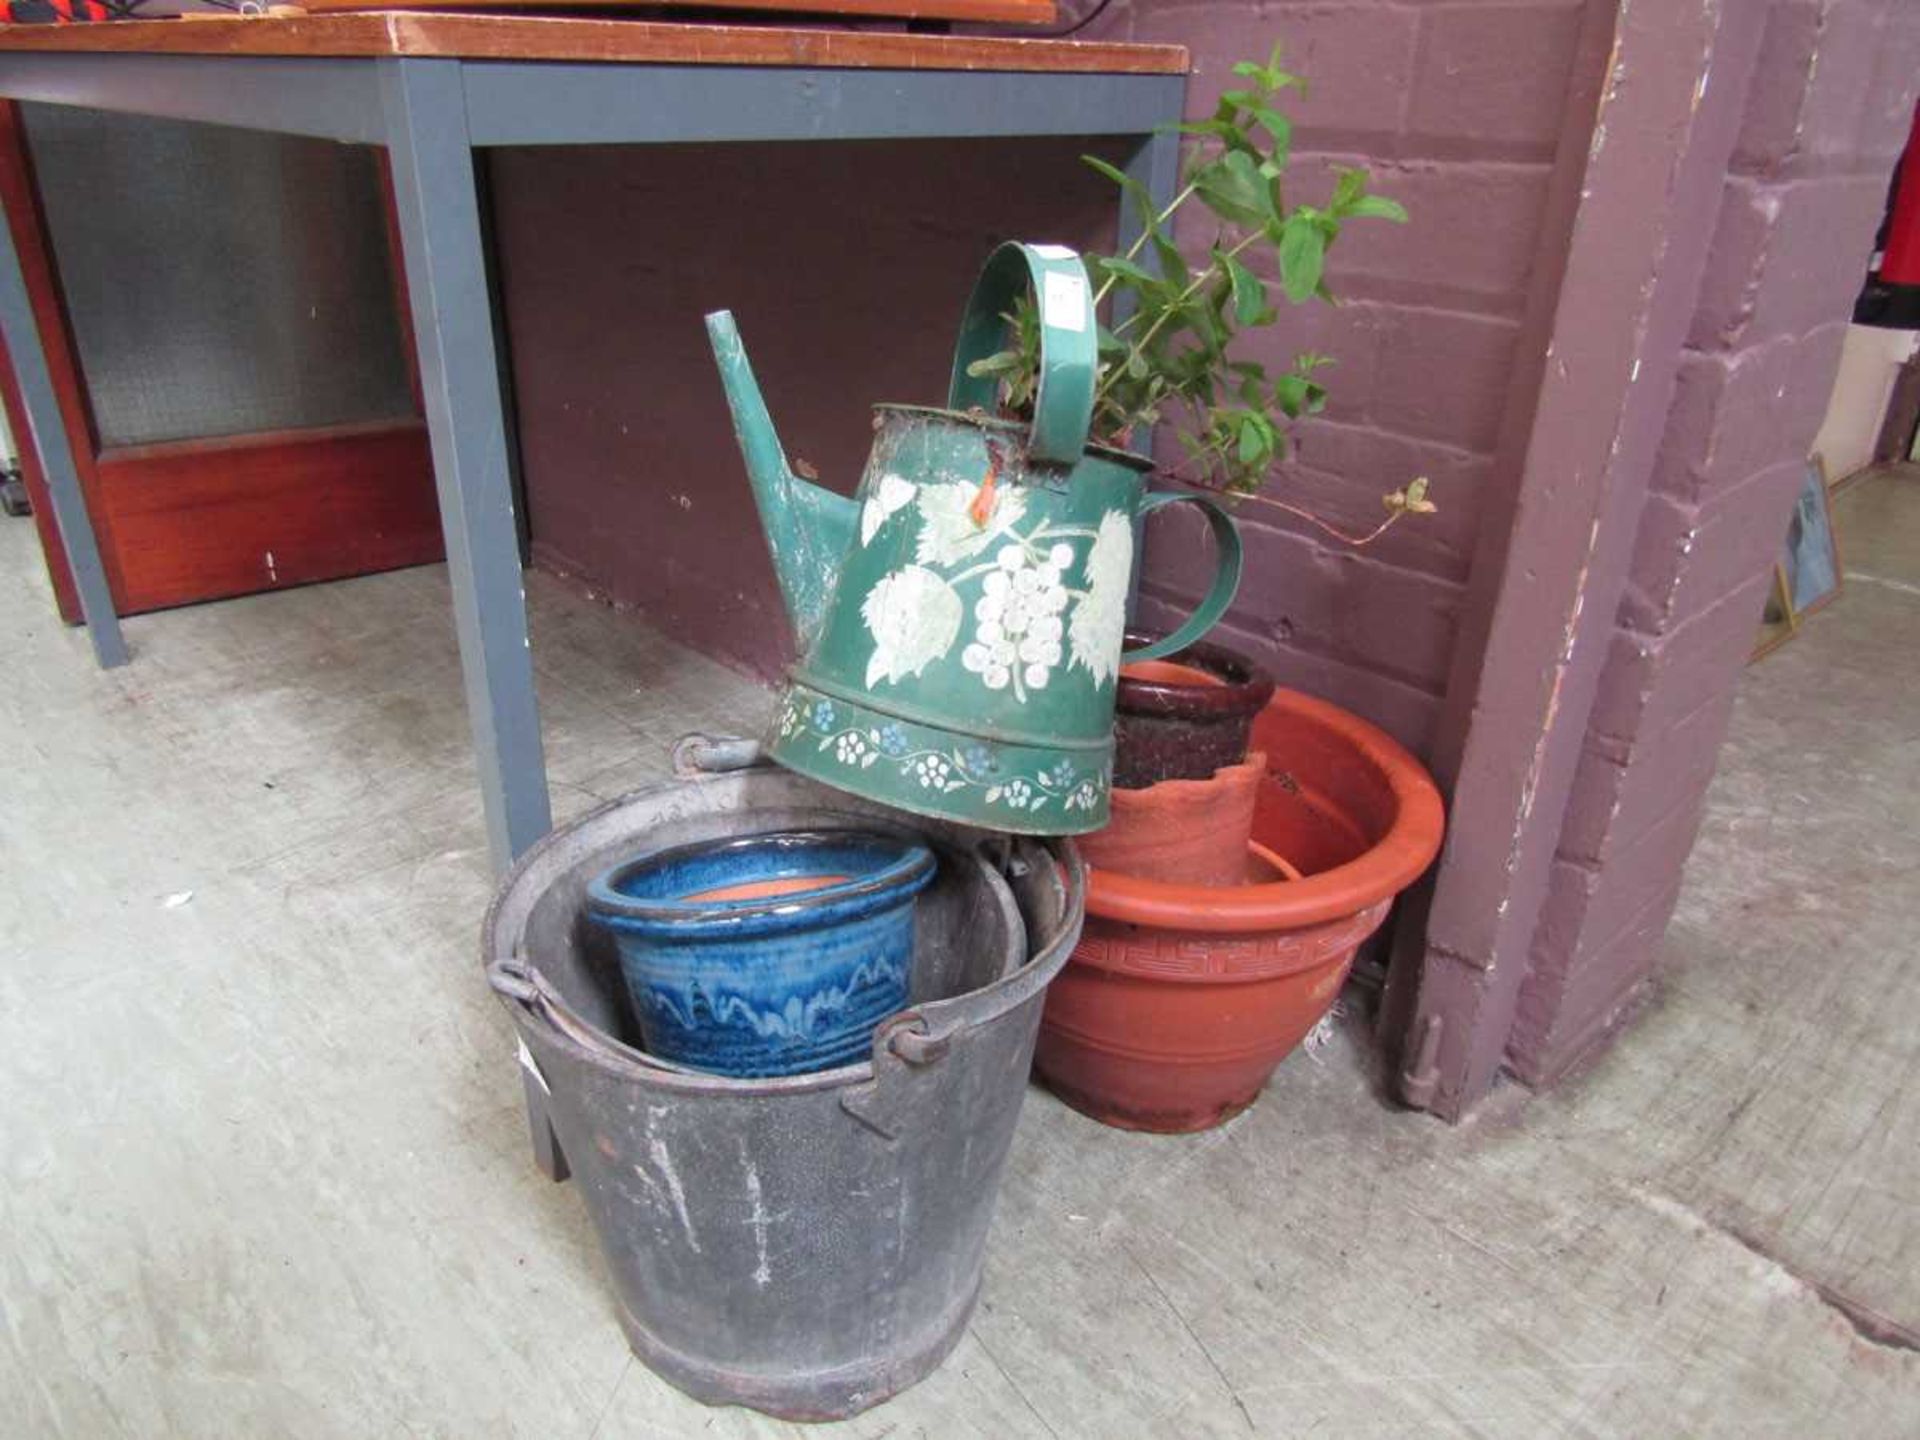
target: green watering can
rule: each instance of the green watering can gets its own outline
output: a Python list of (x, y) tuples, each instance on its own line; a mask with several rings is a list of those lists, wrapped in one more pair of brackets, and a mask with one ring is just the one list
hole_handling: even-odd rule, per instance
[[(1079, 834), (1108, 822), (1115, 681), (1122, 664), (1172, 653), (1199, 639), (1227, 610), (1241, 574), (1241, 543), (1229, 514), (1204, 496), (1145, 492), (1149, 459), (1087, 443), (1097, 372), (1097, 327), (1088, 276), (1077, 254), (1059, 246), (1007, 243), (993, 253), (969, 301), (955, 355), (948, 409), (879, 404), (875, 440), (858, 492), (849, 500), (792, 474), (728, 311), (706, 320), (801, 658), (790, 672), (769, 741), (770, 758), (804, 775), (903, 810), (1011, 833)], [(1219, 564), (1209, 593), (1190, 619), (1162, 642), (1122, 653), (1137, 517), (1171, 503), (1197, 504), (1208, 514)], [(1030, 285), (1040, 320), (1041, 365), (1032, 426), (987, 418), (996, 403), (995, 381), (968, 375), (968, 365), (1002, 348), (1006, 314)]]

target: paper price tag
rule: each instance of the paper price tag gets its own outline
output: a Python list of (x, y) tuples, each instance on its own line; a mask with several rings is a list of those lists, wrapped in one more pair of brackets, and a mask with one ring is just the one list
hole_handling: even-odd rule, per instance
[(1047, 322), (1058, 328), (1081, 334), (1087, 329), (1089, 312), (1087, 281), (1082, 274), (1050, 272), (1045, 275), (1043, 295)]

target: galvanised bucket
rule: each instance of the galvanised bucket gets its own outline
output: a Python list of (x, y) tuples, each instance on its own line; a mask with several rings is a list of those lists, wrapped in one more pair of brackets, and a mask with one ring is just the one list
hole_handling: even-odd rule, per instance
[[(1019, 834), (1074, 834), (1100, 829), (1107, 821), (1116, 676), (1122, 664), (1173, 652), (1198, 639), (1226, 611), (1238, 582), (1242, 552), (1231, 517), (1204, 496), (1145, 492), (1149, 460), (1087, 443), (1097, 375), (1097, 326), (1087, 274), (1078, 256), (1060, 247), (1005, 244), (992, 256), (970, 300), (958, 342), (947, 410), (881, 404), (868, 465), (852, 500), (793, 476), (728, 312), (706, 319), (799, 650), (768, 741), (771, 758), (794, 770), (900, 809)], [(1137, 518), (1162, 505), (1183, 501), (1203, 508), (1213, 529), (1218, 565), (1212, 590), (1185, 625), (1159, 643), (1122, 654)], [(1032, 426), (990, 419), (997, 383), (967, 370), (1000, 348), (1007, 313), (1031, 286), (1040, 323), (1041, 367)]]
[(763, 767), (645, 788), (552, 833), (517, 863), (487, 915), (484, 946), (490, 982), (507, 1002), (546, 1125), (579, 1186), (611, 1272), (623, 1326), (636, 1355), (670, 1382), (705, 1402), (744, 1404), (791, 1419), (843, 1418), (880, 1402), (929, 1373), (960, 1339), (978, 1295), (992, 1211), (1022, 1102), (1045, 989), (1070, 954), (1083, 922), (1085, 874), (1069, 842), (991, 837), (942, 823), (919, 827), (941, 850), (940, 877), (921, 894), (910, 1005), (879, 1028), (866, 1059), (827, 1072), (768, 1079), (737, 1079), (678, 1071), (641, 1053), (610, 940), (583, 912), (588, 883), (620, 856), (749, 831), (824, 827), (885, 828), (887, 811), (782, 771)]

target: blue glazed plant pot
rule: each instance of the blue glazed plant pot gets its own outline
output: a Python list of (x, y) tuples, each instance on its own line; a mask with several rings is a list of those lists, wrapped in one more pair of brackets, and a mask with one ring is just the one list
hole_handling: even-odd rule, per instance
[(913, 955), (914, 899), (935, 875), (936, 858), (925, 844), (872, 832), (793, 831), (743, 837), (673, 850), (615, 866), (591, 883), (588, 912), (612, 933), (647, 1052), (677, 1065), (738, 1078), (806, 1074), (866, 1057), (876, 1024), (906, 1006)]

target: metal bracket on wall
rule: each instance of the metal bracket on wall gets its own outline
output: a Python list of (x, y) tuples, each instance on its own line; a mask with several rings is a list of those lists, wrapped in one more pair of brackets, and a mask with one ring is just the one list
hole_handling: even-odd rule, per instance
[(1431, 1110), (1441, 1077), (1438, 1062), (1439, 1047), (1444, 1029), (1444, 1018), (1438, 1015), (1429, 1015), (1421, 1022), (1414, 1064), (1401, 1070), (1398, 1078), (1401, 1100), (1414, 1109)]

